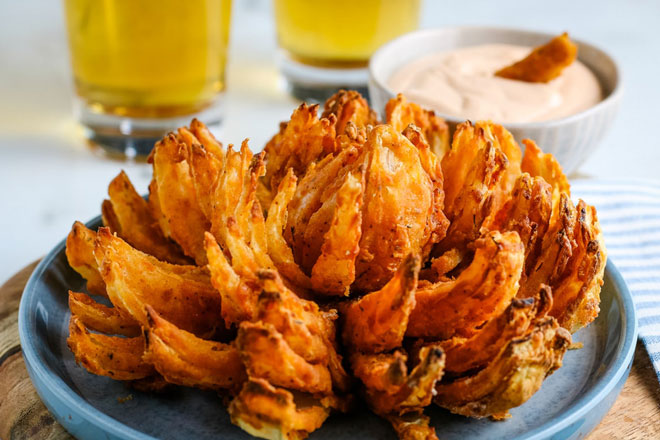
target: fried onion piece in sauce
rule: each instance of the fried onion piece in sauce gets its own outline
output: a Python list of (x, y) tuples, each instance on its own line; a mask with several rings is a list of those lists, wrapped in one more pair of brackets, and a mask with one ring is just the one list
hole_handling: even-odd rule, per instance
[(529, 82), (535, 82), (546, 83), (560, 76), (564, 69), (573, 63), (577, 56), (578, 46), (570, 40), (567, 33), (563, 33), (541, 46), (534, 48), (527, 57), (511, 65), (505, 67), (497, 71), (494, 75), (504, 78)]

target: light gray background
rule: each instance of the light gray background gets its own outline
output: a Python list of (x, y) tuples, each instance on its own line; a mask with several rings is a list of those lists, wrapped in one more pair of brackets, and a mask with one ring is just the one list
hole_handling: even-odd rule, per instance
[[(43, 255), (65, 236), (75, 219), (86, 221), (98, 214), (109, 182), (123, 167), (140, 192), (145, 192), (151, 172), (147, 166), (117, 162), (101, 158), (85, 146), (80, 129), (71, 116), (72, 89), (61, 2), (56, 0), (0, 1), (0, 14), (3, 24), (0, 28), (0, 283), (22, 267)], [(623, 70), (625, 95), (619, 115), (601, 147), (583, 166), (578, 177), (623, 177), (658, 178), (660, 158), (660, 29), (660, 0), (577, 0), (529, 1), (493, 0), (440, 1), (426, 0), (421, 27), (465, 24), (509, 26), (557, 33), (568, 30), (573, 37), (591, 42), (605, 49), (618, 60)], [(287, 119), (296, 104), (283, 90), (275, 61), (276, 45), (270, 0), (234, 0), (226, 100), (226, 121), (219, 135), (224, 143), (237, 143), (249, 136), (253, 150), (258, 150), (277, 129), (279, 120)]]

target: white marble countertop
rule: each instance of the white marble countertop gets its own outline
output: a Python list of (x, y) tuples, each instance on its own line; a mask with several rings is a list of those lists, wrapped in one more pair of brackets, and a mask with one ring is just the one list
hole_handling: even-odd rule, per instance
[[(49, 0), (3, 1), (0, 8), (3, 24), (0, 28), (0, 283), (28, 263), (42, 256), (65, 237), (74, 219), (86, 221), (99, 214), (109, 181), (124, 168), (140, 192), (145, 192), (151, 172), (147, 166), (105, 159), (87, 147), (71, 112), (72, 89), (61, 2)], [(422, 27), (468, 24), (520, 27), (558, 33), (567, 29), (574, 38), (586, 40), (604, 48), (618, 60), (623, 70), (625, 95), (619, 115), (602, 145), (581, 169), (581, 175), (591, 177), (623, 177), (660, 178), (660, 138), (654, 131), (658, 126), (658, 104), (660, 100), (660, 31), (657, 22), (660, 17), (660, 2), (656, 0), (596, 0), (537, 2), (473, 0), (464, 2), (426, 0), (422, 21)], [(250, 137), (252, 148), (258, 151), (277, 128), (279, 120), (286, 120), (297, 103), (284, 92), (275, 62), (275, 39), (270, 2), (265, 0), (234, 0), (225, 123), (219, 135), (225, 143), (239, 143), (245, 137)]]

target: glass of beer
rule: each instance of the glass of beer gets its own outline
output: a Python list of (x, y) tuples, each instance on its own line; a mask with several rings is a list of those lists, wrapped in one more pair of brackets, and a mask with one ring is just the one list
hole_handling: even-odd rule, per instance
[(418, 27), (421, 0), (278, 0), (274, 0), (275, 19), (280, 52), (280, 67), (292, 94), (301, 99), (322, 101), (339, 88), (358, 88), (366, 97), (367, 69), (368, 60), (374, 51), (384, 43)]
[(230, 24), (231, 0), (64, 0), (75, 88), (77, 93), (76, 110), (90, 140), (109, 151), (131, 156), (148, 154), (156, 140), (169, 130), (188, 123), (192, 117), (197, 117), (208, 125), (218, 124), (221, 119), (221, 94), (225, 87), (225, 68)]

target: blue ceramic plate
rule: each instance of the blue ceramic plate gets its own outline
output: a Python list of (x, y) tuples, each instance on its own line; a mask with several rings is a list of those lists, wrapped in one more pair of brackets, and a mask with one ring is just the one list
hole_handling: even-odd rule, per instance
[[(63, 240), (38, 265), (27, 284), (20, 304), (19, 329), (22, 348), (28, 371), (38, 393), (60, 424), (80, 440), (104, 438), (150, 439), (155, 438), (205, 439), (209, 438), (250, 439), (248, 435), (232, 424), (217, 394), (181, 387), (164, 395), (142, 394), (108, 378), (91, 375), (77, 365), (66, 344), (69, 316), (67, 301), (67, 289), (84, 291), (84, 280), (67, 265)], [(540, 390), (527, 403), (511, 411), (513, 417), (505, 421), (475, 420), (453, 415), (435, 406), (426, 409), (442, 439), (573, 439), (582, 438), (600, 422), (617, 397), (629, 373), (637, 337), (637, 328), (632, 298), (619, 273), (612, 263), (608, 263), (605, 274), (600, 315), (594, 323), (574, 335), (574, 339), (583, 342), (585, 348), (568, 352), (564, 359), (564, 366), (547, 379)], [(365, 410), (351, 415), (334, 415), (317, 431), (311, 435), (310, 439), (378, 439), (397, 438), (388, 424)], [(93, 229), (100, 225), (100, 217), (87, 224)]]

